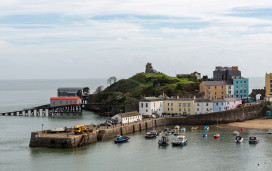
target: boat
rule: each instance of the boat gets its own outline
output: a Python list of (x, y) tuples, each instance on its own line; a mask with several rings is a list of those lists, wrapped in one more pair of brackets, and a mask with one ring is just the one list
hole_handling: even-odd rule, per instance
[(208, 135), (209, 134), (205, 133), (201, 135), (204, 137), (207, 137)]
[(158, 141), (159, 146), (168, 146), (169, 145), (168, 141), (169, 141), (167, 136), (162, 136), (162, 139)]
[(162, 135), (163, 131), (158, 131), (157, 134), (157, 136)]
[(239, 130), (243, 131), (246, 131), (246, 128), (242, 128)]
[(243, 141), (243, 137), (239, 136), (236, 136), (235, 141), (237, 143), (242, 143)]
[(129, 142), (127, 141), (131, 138), (130, 137), (124, 136), (124, 137), (120, 135), (118, 135), (116, 139), (113, 141), (116, 143), (120, 143)]
[(170, 129), (169, 128), (165, 128), (164, 131), (168, 132)]
[(182, 136), (178, 136), (172, 143), (172, 146), (182, 146), (187, 145), (187, 140), (184, 135), (180, 135)]
[(268, 130), (267, 133), (268, 134), (272, 134), (272, 130)]
[(249, 144), (258, 144), (259, 143), (259, 139), (257, 137), (253, 136), (252, 135), (249, 139)]
[(177, 130), (174, 134), (174, 136), (176, 136), (180, 135), (180, 134)]
[(173, 134), (177, 131), (174, 129), (173, 128), (170, 132), (172, 133), (170, 134)]
[(147, 139), (152, 139), (157, 137), (157, 132), (153, 130), (154, 131), (148, 132), (147, 131), (147, 135), (144, 137)]
[(176, 125), (175, 128), (177, 131), (180, 129), (180, 126)]
[(235, 131), (234, 130), (233, 135), (239, 136), (241, 134), (237, 131)]
[(186, 128), (182, 127), (184, 128), (181, 128), (182, 133), (183, 132), (186, 132)]
[(204, 126), (204, 130), (209, 130), (209, 126)]
[(197, 127), (192, 127), (191, 130), (197, 130), (199, 128)]
[(220, 134), (219, 133), (215, 133), (217, 134), (214, 134), (214, 137), (215, 139), (220, 138)]

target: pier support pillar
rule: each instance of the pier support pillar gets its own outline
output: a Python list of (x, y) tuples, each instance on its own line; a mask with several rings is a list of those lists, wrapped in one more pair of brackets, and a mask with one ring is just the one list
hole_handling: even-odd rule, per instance
[(45, 116), (49, 116), (49, 109), (45, 109)]

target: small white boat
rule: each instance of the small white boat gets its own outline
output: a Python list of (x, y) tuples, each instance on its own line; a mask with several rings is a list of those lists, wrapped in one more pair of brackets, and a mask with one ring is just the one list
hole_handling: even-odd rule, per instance
[(267, 133), (268, 134), (272, 134), (272, 130), (268, 130)]
[(242, 143), (243, 141), (243, 137), (239, 136), (236, 136), (235, 141), (237, 143)]
[(184, 128), (181, 128), (182, 133), (183, 132), (186, 132), (186, 128), (182, 127)]
[(173, 146), (182, 146), (187, 145), (187, 140), (184, 135), (181, 135), (177, 137), (172, 143)]
[(214, 137), (215, 139), (220, 138), (220, 134), (218, 133), (214, 135)]
[(237, 131), (235, 131), (234, 130), (233, 135), (239, 136), (241, 134)]
[(177, 131), (180, 129), (180, 126), (176, 125), (175, 128)]

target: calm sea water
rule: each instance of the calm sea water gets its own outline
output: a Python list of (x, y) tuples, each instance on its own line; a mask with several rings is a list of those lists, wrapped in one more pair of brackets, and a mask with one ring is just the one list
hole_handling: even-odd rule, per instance
[[(84, 111), (83, 116), (70, 118), (65, 116), (61, 118), (13, 116), (0, 116), (0, 126), (1, 130), (0, 143), (0, 170), (138, 170), (233, 170), (269, 170), (272, 166), (270, 162), (272, 155), (272, 137), (261, 130), (247, 130), (243, 135), (246, 139), (244, 143), (240, 144), (234, 144), (233, 129), (219, 128), (211, 127), (208, 138), (202, 138), (201, 135), (204, 131), (201, 126), (200, 130), (194, 131), (189, 130), (185, 133), (188, 139), (188, 145), (180, 148), (174, 148), (170, 146), (163, 148), (159, 148), (157, 144), (158, 138), (154, 140), (144, 140), (145, 131), (131, 134), (131, 142), (124, 144), (114, 144), (113, 139), (106, 141), (91, 144), (81, 148), (73, 149), (28, 148), (31, 132), (41, 130), (41, 125), (44, 124), (44, 129), (51, 129), (80, 124), (99, 123), (109, 118), (99, 116), (99, 114)], [(15, 81), (0, 81), (0, 112), (11, 111), (27, 107), (48, 103), (51, 96), (55, 96), (57, 88), (63, 86), (89, 86), (93, 92), (100, 85), (106, 86), (106, 80), (17, 80)], [(250, 89), (264, 87), (264, 79), (260, 78), (250, 79)], [(250, 135), (257, 135), (261, 140), (260, 144), (254, 145), (249, 145), (247, 139)], [(214, 140), (212, 136), (215, 132), (219, 132), (222, 137), (218, 140)], [(157, 130), (164, 130), (160, 126)], [(172, 141), (174, 136), (169, 136)]]

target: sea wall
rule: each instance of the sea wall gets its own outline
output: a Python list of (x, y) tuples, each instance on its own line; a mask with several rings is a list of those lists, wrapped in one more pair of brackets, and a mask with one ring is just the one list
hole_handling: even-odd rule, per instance
[(76, 135), (72, 135), (67, 133), (58, 133), (54, 134), (46, 133), (49, 131), (41, 131), (37, 132), (32, 132), (29, 146), (32, 147), (44, 147), (63, 148), (70, 148), (82, 146), (92, 143), (97, 141), (97, 137), (98, 131), (95, 131), (91, 133), (87, 134)]
[(50, 131), (46, 131), (32, 132), (31, 137), (30, 143), (30, 147), (43, 147), (66, 148), (71, 148), (81, 146), (95, 142), (98, 140), (102, 141), (116, 137), (118, 135), (123, 135), (160, 126), (183, 125), (207, 125), (228, 123), (235, 122), (239, 122), (247, 120), (255, 119), (263, 117), (268, 109), (266, 106), (259, 105), (249, 106), (251, 107), (240, 108), (233, 110), (208, 114), (196, 115), (185, 117), (171, 117), (167, 118), (147, 119), (138, 122), (120, 125), (115, 126), (106, 128), (101, 128), (97, 129), (96, 126), (87, 126), (90, 130), (91, 133), (86, 134), (76, 135), (70, 130), (65, 130), (69, 132), (65, 132), (51, 133)]

